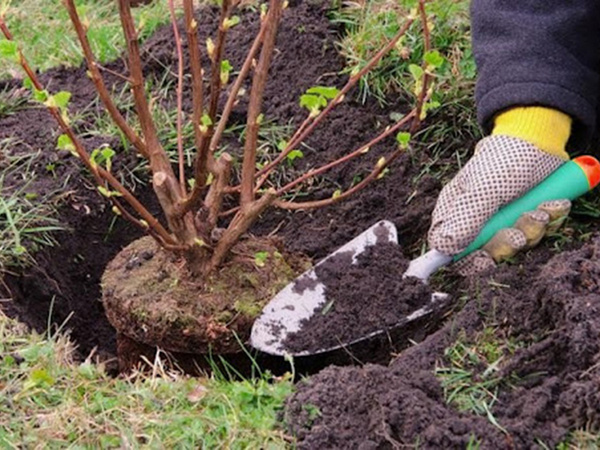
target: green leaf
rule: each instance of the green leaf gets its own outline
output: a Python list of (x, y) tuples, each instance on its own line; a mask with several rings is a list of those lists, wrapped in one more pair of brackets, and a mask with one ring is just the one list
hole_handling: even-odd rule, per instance
[(307, 109), (314, 115), (318, 114), (322, 107), (324, 107), (328, 104), (326, 98), (318, 95), (309, 94), (305, 94), (300, 97), (300, 106)]
[(306, 94), (314, 94), (319, 95), (328, 99), (333, 99), (338, 95), (339, 91), (336, 87), (316, 86), (308, 89)]
[(48, 91), (44, 90), (40, 90), (34, 89), (33, 94), (33, 96), (34, 100), (43, 103), (47, 101), (49, 97)]
[(32, 81), (29, 77), (25, 77), (23, 81), (23, 87), (29, 90), (34, 90), (34, 86)]
[(201, 121), (202, 125), (209, 126), (210, 126), (214, 123), (208, 114), (209, 113), (204, 113), (202, 117), (201, 116)]
[(232, 17), (225, 19), (223, 23), (225, 29), (228, 29), (233, 27), (239, 24), (240, 22), (240, 17), (238, 16), (232, 16)]
[(444, 59), (441, 55), (438, 50), (433, 50), (426, 53), (425, 52), (424, 58), (425, 62), (429, 65), (435, 68), (439, 67), (444, 63)]
[(305, 157), (302, 151), (296, 149), (291, 151), (290, 151), (286, 157), (289, 163), (291, 163), (296, 159)]
[(221, 69), (222, 73), (224, 71), (230, 72), (233, 68), (234, 67), (230, 64), (229, 60), (222, 60), (221, 63)]
[(415, 80), (420, 80), (422, 77), (424, 72), (422, 68), (419, 66), (415, 64), (410, 64), (408, 68), (411, 74)]
[(411, 138), (411, 134), (408, 132), (399, 132), (396, 137), (396, 139), (398, 143), (401, 148), (407, 148)]
[(109, 198), (111, 197), (111, 194), (109, 190), (102, 186), (98, 186), (97, 188), (98, 190), (104, 197)]
[(61, 91), (53, 95), (55, 105), (59, 108), (66, 108), (68, 104), (71, 97), (71, 93), (66, 91)]
[(254, 257), (256, 266), (260, 267), (264, 267), (269, 254), (267, 251), (263, 251), (255, 253)]
[(57, 142), (56, 148), (59, 150), (65, 150), (70, 152), (73, 156), (78, 157), (80, 157), (79, 156), (75, 150), (75, 146), (72, 141), (70, 137), (66, 134), (63, 134), (58, 137)]
[(18, 46), (17, 46), (16, 42), (7, 40), (0, 40), (0, 58), (6, 58), (18, 62), (19, 60)]

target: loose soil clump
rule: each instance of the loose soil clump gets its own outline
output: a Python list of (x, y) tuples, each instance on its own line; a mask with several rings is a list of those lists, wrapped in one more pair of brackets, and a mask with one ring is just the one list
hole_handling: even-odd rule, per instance
[[(387, 367), (375, 365), (343, 368), (331, 367), (300, 384), (298, 392), (289, 399), (285, 416), (291, 430), (299, 438), (299, 448), (349, 448), (374, 449), (418, 445), (420, 449), (463, 448), (476, 442), (483, 448), (533, 448), (541, 444), (553, 448), (564, 439), (569, 431), (582, 427), (597, 428), (600, 424), (600, 255), (600, 236), (596, 236), (580, 249), (551, 257), (548, 251), (531, 252), (522, 265), (506, 267), (474, 282), (468, 289), (470, 301), (451, 321), (420, 344), (405, 351)], [(467, 386), (487, 380), (493, 396), (488, 401), (489, 415), (484, 410), (477, 414), (454, 400), (449, 403), (442, 369), (466, 363), (451, 358), (458, 342), (462, 343), (478, 363), (461, 368), (468, 370)], [(481, 338), (491, 331), (499, 357), (494, 365), (481, 364), (483, 354), (491, 350)]]
[(403, 279), (402, 275), (408, 266), (408, 261), (404, 255), (400, 246), (394, 243), (382, 243), (368, 247), (353, 264), (352, 255), (343, 253), (333, 256), (317, 267), (316, 272), (319, 279), (325, 286), (325, 296), (327, 300), (320, 311), (316, 311), (314, 315), (303, 323), (299, 331), (288, 336), (285, 342), (285, 347), (296, 352), (321, 350), (349, 343), (378, 330), (384, 330), (398, 324), (404, 317), (429, 303), (432, 297), (432, 289), (417, 279)]

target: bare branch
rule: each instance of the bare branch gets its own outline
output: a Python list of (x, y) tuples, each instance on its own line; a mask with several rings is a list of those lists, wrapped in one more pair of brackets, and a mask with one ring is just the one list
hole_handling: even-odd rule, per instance
[(301, 176), (277, 190), (277, 194), (280, 195), (288, 191), (297, 185), (311, 178), (327, 171), (341, 164), (349, 161), (369, 151), (369, 149), (397, 131), (409, 121), (415, 117), (415, 110), (412, 111), (392, 126), (388, 128), (370, 141), (352, 152), (336, 160), (315, 169), (310, 170)]
[(346, 84), (337, 95), (320, 113), (309, 125), (303, 122), (304, 130), (300, 133), (295, 133), (296, 137), (290, 140), (283, 151), (271, 162), (257, 172), (256, 176), (262, 176), (269, 173), (279, 164), (283, 161), (292, 150), (300, 144), (329, 113), (337, 104), (341, 103), (346, 95), (359, 81), (368, 72), (392, 49), (413, 23), (414, 19), (409, 18), (394, 37), (380, 50), (376, 54), (358, 73), (350, 77)]
[(217, 222), (221, 209), (223, 198), (226, 192), (226, 187), (229, 185), (233, 160), (229, 154), (223, 153), (217, 162), (215, 179), (207, 195), (205, 203), (209, 211), (208, 220), (208, 227), (211, 229), (217, 225)]
[[(131, 85), (136, 110), (147, 147), (152, 173), (163, 172), (169, 176), (175, 178), (175, 176), (167, 155), (159, 141), (156, 130), (145, 94), (144, 85), (144, 79), (142, 71), (142, 65), (139, 52), (139, 46), (137, 37), (137, 33), (129, 5), (129, 0), (118, 0), (119, 10), (122, 25), (127, 45)], [(176, 192), (171, 193), (171, 197), (176, 198), (181, 196), (178, 187)]]
[(211, 67), (210, 96), (208, 114), (213, 122), (215, 122), (219, 98), (222, 86), (221, 79), (221, 65), (225, 43), (225, 40), (228, 29), (226, 25), (226, 20), (228, 19), (232, 9), (232, 5), (231, 0), (222, 0), (221, 12), (219, 22), (215, 47), (212, 55), (209, 55), (212, 62)]
[[(431, 75), (427, 73), (427, 64), (424, 59), (422, 66), (424, 73), (422, 81), (422, 88), (418, 96), (416, 107), (416, 116), (409, 131), (412, 133), (416, 132), (420, 126), (422, 109), (425, 103), (424, 100), (427, 93), (428, 87), (431, 77)], [(418, 8), (422, 26), (424, 41), (424, 56), (429, 52), (431, 48), (430, 35), (427, 16), (425, 8), (425, 0), (419, 0)]]
[(247, 117), (246, 136), (243, 157), (240, 201), (242, 210), (254, 200), (254, 178), (256, 162), (256, 150), (259, 126), (258, 120), (261, 113), (264, 92), (276, 39), (277, 32), (283, 9), (283, 0), (270, 0), (268, 13), (265, 20), (266, 28), (259, 60), (253, 77)]
[(139, 152), (143, 157), (148, 157), (147, 150), (145, 144), (142, 140), (129, 125), (115, 105), (105, 84), (87, 37), (86, 27), (82, 23), (78, 14), (73, 0), (65, 0), (66, 7), (80, 43), (87, 65), (91, 79), (95, 86), (98, 93), (99, 97), (110, 116), (129, 141)]
[(332, 205), (344, 200), (359, 191), (363, 189), (379, 176), (384, 169), (399, 156), (405, 151), (402, 149), (398, 148), (386, 158), (384, 164), (377, 164), (375, 167), (364, 180), (337, 196), (326, 199), (313, 201), (301, 202), (292, 202), (280, 200), (274, 200), (273, 205), (280, 208), (290, 210), (302, 210), (313, 209)]
[(197, 23), (194, 17), (194, 4), (193, 0), (184, 0), (184, 18), (186, 26), (187, 39), (190, 62), (192, 85), (193, 117), (192, 115), (196, 150), (197, 154), (195, 164), (195, 174), (196, 182), (195, 186), (204, 186), (206, 181), (207, 171), (207, 156), (206, 152), (200, 152), (203, 145), (203, 135), (199, 127), (203, 112), (204, 93), (203, 80), (203, 72), (201, 64), (201, 56), (198, 42), (197, 29)]
[(263, 20), (259, 31), (249, 51), (237, 77), (232, 87), (218, 124), (212, 137), (210, 147), (211, 154), (217, 149), (224, 131), (226, 127), (229, 117), (234, 106), (240, 89), (252, 66), (252, 63), (261, 44), (266, 28), (266, 20)]
[(260, 198), (246, 207), (239, 210), (232, 220), (229, 226), (217, 244), (208, 267), (209, 272), (220, 265), (231, 248), (237, 241), (249, 228), (256, 220), (261, 213), (275, 200), (276, 194), (274, 190), (269, 190)]
[(178, 79), (176, 97), (177, 95), (177, 119), (176, 117), (178, 159), (180, 188), (182, 197), (186, 197), (186, 193), (183, 140), (182, 124), (183, 118), (183, 89), (184, 67), (184, 62), (181, 37), (180, 37), (175, 9), (174, 0), (168, 0), (169, 7), (174, 36), (175, 44), (178, 60), (178, 66), (177, 77)]

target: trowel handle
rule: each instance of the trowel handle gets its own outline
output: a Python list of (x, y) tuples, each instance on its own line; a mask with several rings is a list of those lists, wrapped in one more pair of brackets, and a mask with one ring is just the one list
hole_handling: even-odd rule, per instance
[(452, 260), (456, 261), (485, 245), (498, 231), (504, 228), (512, 227), (523, 213), (534, 210), (542, 203), (546, 201), (565, 199), (574, 200), (597, 186), (600, 181), (600, 162), (591, 156), (580, 156), (563, 164), (540, 183), (525, 194), (511, 203), (503, 207), (488, 221), (474, 241), (461, 253), (455, 256)]
[(565, 199), (573, 200), (594, 188), (600, 183), (600, 163), (592, 156), (581, 156), (563, 164), (539, 184), (522, 196), (511, 203), (503, 207), (489, 219), (476, 238), (463, 252), (453, 257), (432, 249), (423, 255), (410, 262), (409, 266), (404, 275), (406, 277), (411, 276), (426, 281), (432, 273), (453, 261), (457, 261), (485, 245), (499, 230), (513, 226), (523, 213), (534, 210), (542, 203), (546, 201)]

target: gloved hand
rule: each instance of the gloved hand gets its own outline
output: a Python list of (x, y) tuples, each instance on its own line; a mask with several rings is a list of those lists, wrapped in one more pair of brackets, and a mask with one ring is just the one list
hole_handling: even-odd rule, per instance
[[(434, 210), (428, 238), (430, 247), (448, 255), (456, 255), (466, 248), (475, 238), (488, 219), (504, 205), (521, 196), (538, 184), (569, 158), (563, 149), (569, 134), (563, 132), (564, 137), (558, 148), (552, 147), (549, 153), (546, 140), (538, 140), (530, 133), (524, 135), (529, 140), (504, 134), (494, 134), (480, 141), (471, 159), (441, 192)], [(464, 258), (455, 265), (459, 272), (466, 275), (488, 268), (496, 262), (514, 255), (517, 251), (537, 244), (551, 223), (553, 230), (567, 216), (570, 209), (570, 201), (545, 202), (535, 211), (525, 213), (513, 227), (501, 231), (480, 250)], [(530, 141), (543, 144), (544, 151)], [(533, 108), (518, 108), (529, 112)], [(570, 119), (567, 126), (570, 132)], [(544, 108), (537, 109), (551, 111)]]

